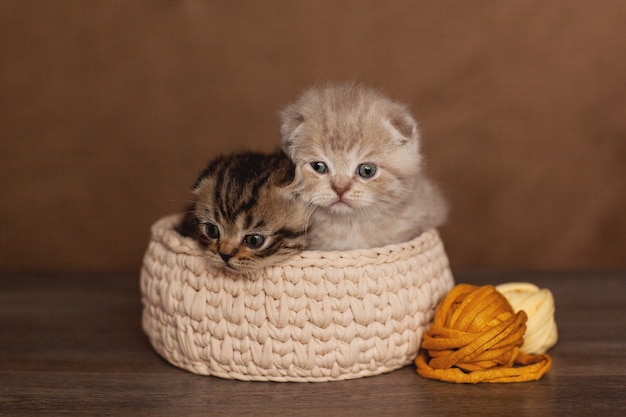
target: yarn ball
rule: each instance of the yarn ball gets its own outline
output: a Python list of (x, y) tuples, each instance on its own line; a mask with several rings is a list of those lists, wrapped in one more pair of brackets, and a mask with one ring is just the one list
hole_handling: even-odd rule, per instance
[(524, 338), (524, 342), (520, 349), (522, 352), (530, 354), (539, 354), (544, 353), (557, 343), (558, 335), (557, 326), (555, 320), (555, 307), (553, 295), (549, 289), (541, 289), (532, 283), (520, 282), (511, 282), (495, 286), (497, 291), (504, 295), (515, 311), (524, 311), (528, 317), (526, 324), (527, 329)]
[(423, 336), (422, 349), (415, 361), (418, 374), (427, 378), (460, 383), (497, 382), (519, 382), (539, 379), (551, 368), (551, 359), (547, 354), (539, 355), (530, 355), (520, 352), (526, 327), (527, 316), (524, 311), (515, 312), (505, 297), (492, 286), (479, 287), (466, 284), (459, 284), (452, 289), (438, 306), (432, 326)]

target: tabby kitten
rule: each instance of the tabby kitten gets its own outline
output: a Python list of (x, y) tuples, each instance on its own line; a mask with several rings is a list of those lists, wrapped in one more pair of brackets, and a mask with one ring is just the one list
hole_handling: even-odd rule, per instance
[(281, 261), (303, 250), (309, 215), (307, 207), (295, 199), (295, 166), (283, 152), (268, 155), (257, 153), (240, 153), (220, 157), (212, 161), (200, 175), (193, 189), (195, 201), (179, 226), (179, 233), (197, 240), (203, 248), (205, 257), (209, 266), (222, 272), (247, 275), (259, 269)]
[(353, 83), (312, 88), (301, 95), (296, 101), (281, 112), (281, 145), (301, 172), (302, 186), (300, 194), (303, 200), (315, 208), (308, 236), (307, 246), (311, 249), (338, 250), (377, 247), (409, 240), (429, 229), (440, 225), (446, 220), (447, 206), (439, 190), (424, 174), (421, 167), (420, 140), (416, 122), (404, 106), (369, 88)]

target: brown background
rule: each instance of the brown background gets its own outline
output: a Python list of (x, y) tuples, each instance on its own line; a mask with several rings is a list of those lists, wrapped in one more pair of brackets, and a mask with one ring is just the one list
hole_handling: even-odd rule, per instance
[(0, 271), (72, 271), (138, 269), (151, 224), (162, 215), (181, 210), (195, 176), (210, 157), (222, 152), (246, 148), (270, 151), (278, 142), (278, 111), (314, 81), (357, 80), (374, 86), (409, 104), (421, 126), (429, 172), (441, 184), (452, 205), (451, 219), (442, 232), (453, 267), (578, 268), (626, 267), (626, 1), (503, 1), (206, 1), (193, 0), (43, 1), (3, 0), (0, 4)]

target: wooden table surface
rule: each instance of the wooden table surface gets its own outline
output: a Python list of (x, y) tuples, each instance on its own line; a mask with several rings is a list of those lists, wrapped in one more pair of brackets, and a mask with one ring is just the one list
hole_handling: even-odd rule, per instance
[(489, 416), (626, 416), (626, 272), (603, 272), (549, 273), (455, 272), (456, 281), (482, 285), (513, 281), (529, 281), (552, 290), (555, 297), (560, 342), (549, 352), (553, 359), (553, 369), (539, 381), (526, 383), (462, 385), (427, 380), (419, 377), (412, 365), (384, 375), (339, 382), (305, 383), (280, 383), (246, 382), (195, 375), (169, 365), (152, 350), (140, 326), (141, 308), (137, 273), (103, 273), (64, 275), (0, 274), (0, 416), (70, 415), (153, 416), (238, 415), (404, 416), (472, 415)]

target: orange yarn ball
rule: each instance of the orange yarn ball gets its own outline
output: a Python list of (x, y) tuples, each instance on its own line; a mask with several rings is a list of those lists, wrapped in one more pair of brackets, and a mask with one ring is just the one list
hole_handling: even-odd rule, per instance
[(519, 351), (526, 328), (527, 315), (524, 311), (516, 313), (503, 295), (492, 286), (478, 287), (466, 284), (459, 284), (451, 290), (438, 307), (433, 324), (424, 336), (421, 351), (416, 360), (417, 372), (424, 377), (452, 382), (514, 382), (538, 379), (550, 368), (551, 360), (548, 355), (527, 355)]

